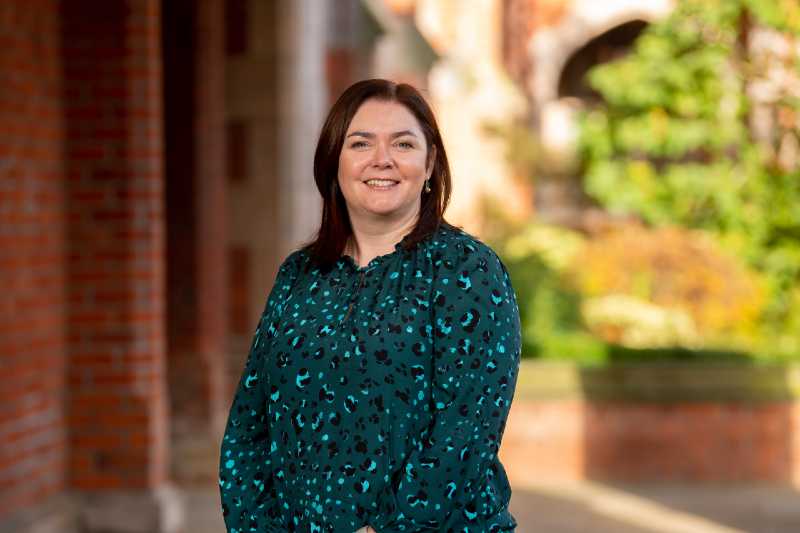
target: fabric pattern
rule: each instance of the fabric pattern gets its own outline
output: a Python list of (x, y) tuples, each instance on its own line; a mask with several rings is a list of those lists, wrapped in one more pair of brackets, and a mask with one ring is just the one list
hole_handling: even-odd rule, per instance
[(393, 251), (359, 268), (350, 256), (343, 256), (327, 274), (311, 264), (305, 250), (295, 251), (283, 262), (258, 323), (243, 372), (234, 397), (221, 447), (219, 483), (224, 520), (229, 533), (294, 531), (351, 533), (368, 524), (378, 532), (514, 532), (517, 523), (507, 509), (512, 490), (497, 455), (515, 390), (521, 347), (519, 315), (515, 296), (506, 268), (491, 248), (462, 230), (446, 224), (408, 251), (398, 243)]

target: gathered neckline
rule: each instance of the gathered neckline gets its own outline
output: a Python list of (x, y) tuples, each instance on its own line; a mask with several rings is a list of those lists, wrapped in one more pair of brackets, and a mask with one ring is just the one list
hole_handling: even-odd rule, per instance
[(405, 236), (401, 241), (395, 244), (393, 251), (374, 257), (367, 265), (359, 266), (351, 255), (347, 254), (343, 254), (340, 259), (350, 264), (357, 272), (364, 272), (389, 259), (389, 258), (398, 254), (402, 251), (402, 243), (405, 239)]
[[(399, 242), (394, 245), (394, 250), (385, 254), (377, 256), (370, 261), (367, 265), (359, 266), (351, 255), (347, 254), (342, 254), (338, 261), (349, 264), (357, 273), (362, 273), (372, 269), (381, 264), (403, 253), (403, 244), (408, 236), (406, 234)], [(447, 224), (442, 224), (439, 229), (424, 238), (415, 244), (415, 248), (420, 246), (423, 242), (428, 241), (445, 232), (452, 229), (459, 229)]]

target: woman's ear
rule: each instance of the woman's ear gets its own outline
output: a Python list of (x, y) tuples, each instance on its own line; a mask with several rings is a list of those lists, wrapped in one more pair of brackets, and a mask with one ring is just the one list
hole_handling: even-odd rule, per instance
[(431, 177), (437, 153), (436, 147), (435, 145), (431, 147), (428, 157), (428, 160), (426, 169), (427, 179)]

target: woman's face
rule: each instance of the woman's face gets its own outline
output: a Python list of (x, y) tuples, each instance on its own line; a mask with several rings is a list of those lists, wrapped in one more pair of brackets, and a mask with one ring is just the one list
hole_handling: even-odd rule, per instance
[(432, 166), (426, 163), (434, 159), (427, 156), (428, 148), (424, 135), (416, 118), (405, 106), (396, 102), (371, 99), (363, 103), (354, 116), (348, 128), (339, 158), (338, 182), (346, 202), (351, 221), (355, 219), (367, 220), (371, 219), (408, 220), (416, 216), (420, 209), (421, 193), (425, 180), (431, 176)]

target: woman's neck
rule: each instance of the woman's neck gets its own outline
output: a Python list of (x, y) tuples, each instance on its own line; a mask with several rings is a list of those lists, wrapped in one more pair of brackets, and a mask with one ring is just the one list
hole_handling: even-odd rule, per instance
[(406, 221), (393, 228), (389, 229), (378, 226), (369, 226), (353, 224), (353, 235), (346, 245), (344, 253), (353, 257), (358, 266), (365, 266), (376, 257), (390, 253), (394, 250), (396, 244), (412, 231), (416, 223), (416, 216), (410, 221)]

